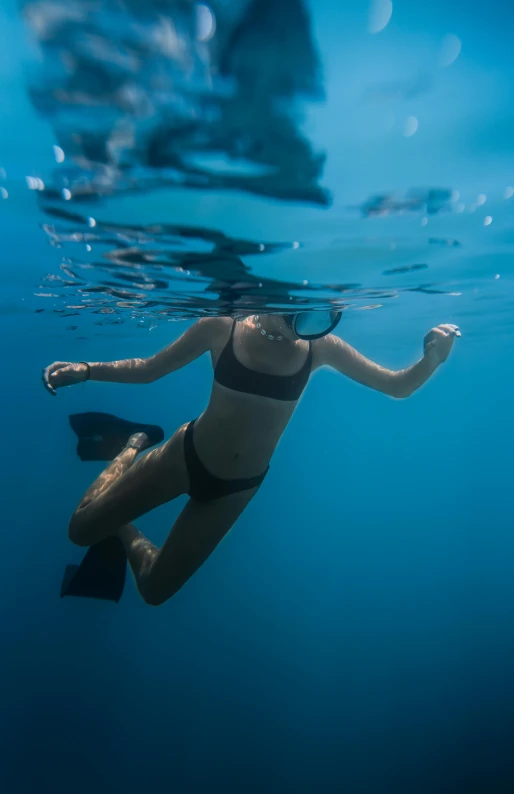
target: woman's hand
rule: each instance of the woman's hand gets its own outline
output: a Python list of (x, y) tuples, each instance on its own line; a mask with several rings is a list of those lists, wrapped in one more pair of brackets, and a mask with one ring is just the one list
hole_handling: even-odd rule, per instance
[(424, 339), (424, 349), (425, 357), (432, 359), (435, 363), (440, 364), (446, 361), (451, 351), (455, 338), (462, 336), (458, 326), (449, 324), (442, 324), (428, 332)]
[(56, 389), (72, 385), (86, 381), (89, 376), (89, 367), (84, 363), (54, 362), (43, 370), (42, 375), (43, 384), (49, 393), (56, 397)]

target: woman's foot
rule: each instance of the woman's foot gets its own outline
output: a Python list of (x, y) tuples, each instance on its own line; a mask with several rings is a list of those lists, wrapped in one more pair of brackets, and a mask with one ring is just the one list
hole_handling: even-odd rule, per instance
[(127, 443), (126, 448), (131, 448), (136, 450), (140, 452), (148, 448), (153, 445), (151, 441), (145, 432), (137, 432), (130, 436)]

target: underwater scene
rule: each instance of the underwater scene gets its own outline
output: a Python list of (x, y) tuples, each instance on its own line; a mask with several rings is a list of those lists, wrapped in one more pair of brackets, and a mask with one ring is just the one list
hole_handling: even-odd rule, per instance
[(0, 604), (2, 620), (0, 790), (6, 794), (215, 794), (514, 794), (514, 509), (512, 505), (514, 294), (514, 7), (505, 1), (290, 0), (1, 0), (0, 194), (4, 548)]

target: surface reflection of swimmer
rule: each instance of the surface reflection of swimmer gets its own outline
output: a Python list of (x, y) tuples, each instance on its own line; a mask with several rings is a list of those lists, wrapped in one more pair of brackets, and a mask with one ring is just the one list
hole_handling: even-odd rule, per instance
[[(366, 386), (396, 398), (406, 398), (427, 381), (441, 363), (447, 359), (459, 330), (456, 325), (442, 325), (431, 330), (424, 339), (424, 356), (412, 366), (397, 372), (386, 369), (367, 359), (331, 332), (340, 319), (340, 312), (320, 312), (254, 316), (239, 322), (226, 318), (210, 318), (197, 321), (171, 345), (148, 359), (133, 359), (104, 363), (53, 363), (43, 371), (43, 382), (49, 391), (88, 380), (141, 384), (152, 382), (183, 367), (205, 353), (210, 353), (214, 370), (214, 381), (208, 406), (198, 419), (180, 427), (168, 441), (136, 461), (138, 454), (156, 442), (143, 431), (132, 434), (125, 447), (87, 491), (69, 522), (69, 537), (78, 546), (93, 546), (113, 535), (121, 540), (141, 595), (148, 604), (160, 605), (178, 591), (214, 550), (255, 495), (267, 474), (269, 461), (295, 409), (312, 372), (326, 365)], [(156, 507), (184, 493), (190, 498), (160, 550), (130, 523)]]
[[(95, 248), (108, 247), (100, 256), (84, 264), (80, 259), (61, 263), (60, 268), (66, 279), (59, 282), (60, 287), (69, 292), (65, 308), (52, 310), (64, 317), (78, 315), (79, 304), (107, 317), (94, 325), (120, 324), (135, 311), (144, 311), (143, 321), (170, 315), (176, 317), (189, 307), (197, 315), (203, 310), (232, 316), (240, 312), (248, 315), (258, 307), (269, 309), (293, 300), (296, 307), (309, 305), (317, 293), (332, 293), (331, 306), (340, 310), (343, 297), (352, 291), (353, 296), (374, 298), (390, 296), (390, 291), (369, 290), (356, 292), (362, 286), (357, 283), (315, 283), (271, 278), (260, 274), (254, 258), (300, 249), (302, 245), (299, 241), (283, 242), (258, 241), (230, 236), (214, 228), (180, 224), (155, 223), (147, 225), (117, 224), (94, 218), (94, 228), (90, 226), (91, 218), (54, 206), (45, 206), (44, 211), (50, 218), (64, 221), (63, 225), (43, 224), (51, 245), (85, 244)], [(244, 260), (254, 259), (253, 267)], [(41, 286), (48, 286), (46, 279)]]
[(449, 211), (452, 197), (452, 190), (433, 188), (428, 190), (411, 190), (404, 198), (398, 198), (391, 194), (380, 194), (372, 196), (359, 207), (364, 218), (409, 212), (425, 211), (429, 214), (436, 214), (442, 211)]
[[(236, 190), (277, 199), (328, 205), (332, 198), (319, 183), (324, 169), (324, 154), (315, 152), (299, 121), (304, 103), (323, 99), (324, 91), (319, 57), (305, 0), (247, 0), (238, 3), (210, 2), (215, 34), (198, 41), (198, 3), (169, 0), (145, 3), (114, 3), (110, 0), (75, 0), (72, 15), (67, 0), (38, 4), (22, 0), (25, 20), (38, 44), (42, 67), (33, 75), (29, 95), (35, 109), (49, 119), (66, 160), (56, 172), (55, 199), (65, 190), (76, 201), (176, 186), (203, 191)], [(240, 162), (239, 169), (229, 168), (232, 159)]]

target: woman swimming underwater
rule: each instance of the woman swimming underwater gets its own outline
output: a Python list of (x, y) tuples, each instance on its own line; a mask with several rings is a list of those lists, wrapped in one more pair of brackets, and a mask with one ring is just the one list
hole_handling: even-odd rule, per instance
[[(460, 329), (447, 323), (431, 330), (424, 339), (424, 355), (415, 365), (399, 371), (389, 371), (364, 357), (332, 332), (342, 313), (313, 311), (287, 315), (260, 315), (237, 321), (227, 318), (200, 319), (168, 347), (148, 359), (129, 359), (106, 363), (81, 363), (54, 362), (43, 371), (43, 384), (53, 395), (58, 388), (91, 380), (124, 383), (150, 383), (181, 368), (208, 352), (215, 372), (209, 404), (199, 418), (180, 427), (169, 440), (136, 461), (138, 453), (156, 443), (142, 431), (131, 436), (126, 446), (87, 491), (69, 522), (69, 538), (78, 546), (92, 546), (114, 534), (121, 540), (141, 595), (148, 604), (160, 605), (176, 593), (216, 548), (257, 492), (268, 471), (270, 459), (291, 418), (312, 372), (326, 365), (360, 383), (395, 398), (406, 398), (424, 384), (448, 357)], [(188, 494), (190, 498), (161, 549), (157, 548), (130, 522), (182, 494)]]

